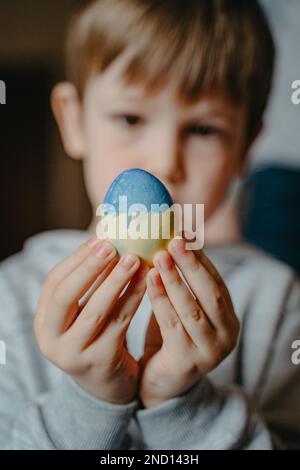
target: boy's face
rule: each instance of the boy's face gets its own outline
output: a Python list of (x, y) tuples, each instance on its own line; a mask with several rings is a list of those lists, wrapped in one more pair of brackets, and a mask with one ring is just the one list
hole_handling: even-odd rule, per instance
[(175, 87), (169, 83), (161, 90), (150, 96), (146, 95), (142, 85), (128, 85), (122, 78), (122, 70), (126, 63), (124, 56), (120, 56), (104, 73), (93, 77), (89, 80), (81, 107), (77, 100), (75, 91), (71, 84), (63, 83), (58, 85), (53, 96), (52, 106), (60, 128), (66, 151), (74, 158), (83, 158), (87, 191), (95, 213), (96, 207), (102, 202), (106, 192), (115, 177), (125, 169), (139, 167), (152, 173), (166, 185), (174, 201), (178, 203), (205, 203), (205, 218), (209, 217), (225, 198), (231, 180), (243, 170), (245, 159), (245, 110), (230, 103), (224, 96), (218, 95), (212, 96), (204, 95), (196, 102), (190, 105), (179, 102), (175, 95)]

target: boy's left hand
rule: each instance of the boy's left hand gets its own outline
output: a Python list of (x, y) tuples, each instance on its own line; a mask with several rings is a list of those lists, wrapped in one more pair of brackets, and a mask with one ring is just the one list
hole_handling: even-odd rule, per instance
[[(183, 393), (206, 374), (212, 370), (232, 351), (236, 344), (239, 332), (239, 321), (235, 314), (229, 293), (224, 282), (214, 266), (201, 250), (195, 251), (185, 249), (186, 239), (172, 239), (168, 245), (168, 250), (161, 251), (155, 255), (153, 262), (154, 266), (147, 274), (147, 286), (148, 294), (152, 304), (154, 315), (152, 315), (146, 335), (145, 352), (139, 362), (141, 368), (140, 385), (140, 398), (145, 408), (155, 406), (164, 401)], [(194, 295), (190, 291), (181, 278), (174, 264), (176, 263), (184, 276)], [(156, 279), (155, 284), (151, 279)]]

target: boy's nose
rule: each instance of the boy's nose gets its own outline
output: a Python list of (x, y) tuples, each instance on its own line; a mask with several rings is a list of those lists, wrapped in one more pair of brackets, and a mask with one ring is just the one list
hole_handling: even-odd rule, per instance
[(184, 161), (182, 149), (180, 142), (174, 138), (174, 140), (167, 139), (163, 142), (161, 139), (156, 141), (152, 147), (151, 155), (149, 155), (148, 164), (148, 171), (161, 180), (166, 186), (175, 185), (182, 183), (185, 177), (184, 165)]

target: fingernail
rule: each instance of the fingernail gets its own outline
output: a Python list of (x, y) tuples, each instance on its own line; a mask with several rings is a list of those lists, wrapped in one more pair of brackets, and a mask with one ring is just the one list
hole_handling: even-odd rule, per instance
[(110, 243), (104, 242), (98, 251), (97, 250), (96, 257), (103, 259), (110, 255), (114, 250), (113, 246)]
[(100, 245), (101, 240), (96, 236), (94, 236), (91, 238), (86, 242), (87, 244), (90, 248), (94, 248), (98, 246), (99, 245)]
[(158, 263), (160, 268), (165, 271), (171, 271), (173, 268), (174, 264), (171, 257), (170, 256), (167, 252), (163, 252), (165, 253), (161, 253), (158, 259)]
[(131, 254), (126, 254), (128, 255), (123, 256), (120, 262), (120, 265), (124, 267), (124, 268), (128, 270), (132, 268), (136, 262), (137, 259), (136, 256), (135, 256)]
[(186, 245), (186, 243), (184, 239), (176, 239), (171, 245), (172, 248), (175, 253), (180, 254), (184, 254), (186, 251), (185, 243)]

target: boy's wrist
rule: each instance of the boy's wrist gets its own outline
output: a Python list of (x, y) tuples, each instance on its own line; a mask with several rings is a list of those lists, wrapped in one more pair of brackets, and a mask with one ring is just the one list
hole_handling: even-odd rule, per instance
[(136, 404), (138, 399), (136, 390), (134, 390), (130, 393), (125, 394), (121, 387), (120, 386), (121, 392), (117, 395), (113, 395), (112, 390), (113, 387), (110, 388), (106, 383), (103, 387), (99, 387), (99, 385), (95, 388), (87, 386), (85, 382), (78, 379), (76, 377), (70, 376), (73, 380), (73, 383), (77, 385), (80, 389), (84, 391), (85, 393), (103, 403), (114, 406), (115, 405), (123, 405), (125, 406), (135, 402)]
[(139, 400), (139, 404), (140, 404), (139, 408), (144, 409), (150, 409), (160, 405), (161, 404), (169, 400), (168, 398), (164, 399), (146, 398), (140, 398)]
[[(138, 408), (134, 416), (137, 425), (141, 431), (145, 445), (151, 449), (164, 449), (166, 448), (175, 449), (187, 439), (188, 439), (192, 431), (191, 423), (195, 421), (195, 416), (199, 415), (198, 422), (201, 425), (202, 420), (204, 428), (207, 421), (207, 417), (210, 413), (210, 401), (214, 399), (214, 390), (208, 379), (202, 378), (188, 390), (185, 393), (156, 404), (148, 408), (144, 406)], [(174, 432), (178, 433), (178, 439), (174, 439)]]

